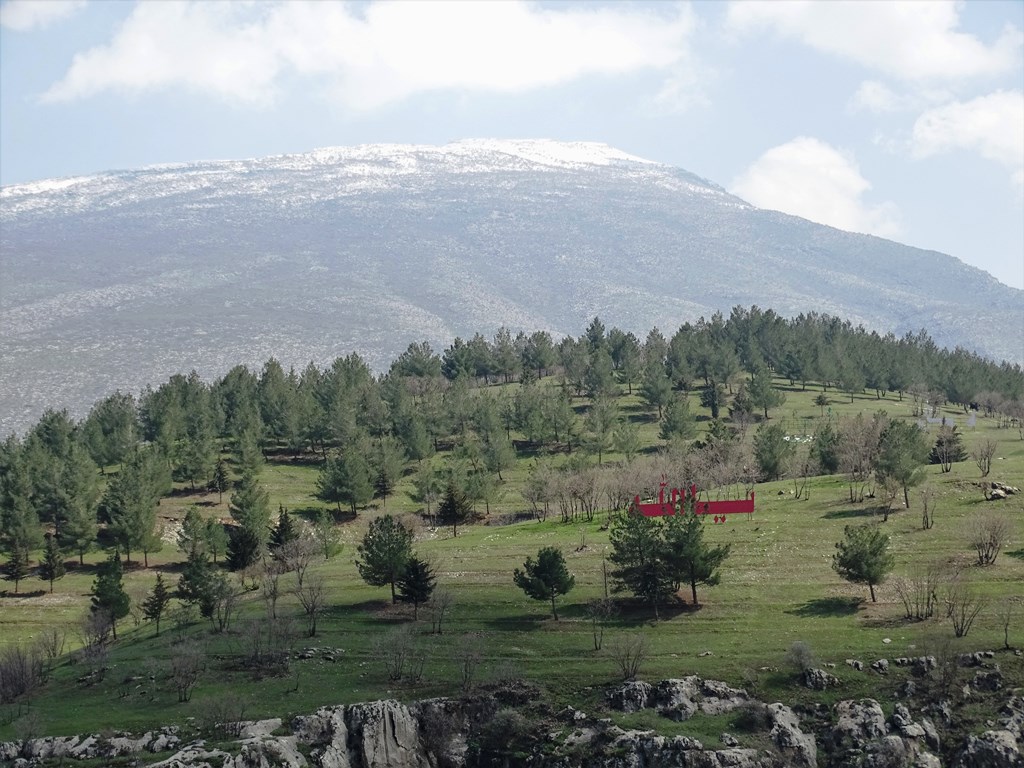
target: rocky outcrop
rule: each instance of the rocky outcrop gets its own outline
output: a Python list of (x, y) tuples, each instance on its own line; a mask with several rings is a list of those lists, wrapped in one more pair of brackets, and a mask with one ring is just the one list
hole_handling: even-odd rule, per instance
[(954, 768), (1024, 768), (1024, 755), (1021, 750), (1024, 745), (1024, 696), (1013, 696), (1000, 711), (1002, 728), (985, 731), (979, 736), (969, 736), (963, 748), (958, 754), (954, 763)]
[[(212, 748), (199, 739), (183, 744), (176, 728), (166, 728), (136, 737), (126, 734), (57, 737), (0, 744), (0, 765), (26, 768), (85, 759), (97, 763), (146, 752), (174, 752), (152, 768), (462, 768), (473, 761), (468, 744), (477, 749), (483, 731), (512, 706), (532, 713), (531, 764), (554, 768), (816, 768), (819, 764), (841, 768), (942, 768), (939, 733), (930, 719), (897, 702), (889, 719), (876, 699), (839, 701), (831, 710), (818, 704), (800, 712), (825, 729), (818, 741), (801, 727), (801, 716), (783, 703), (764, 704), (723, 683), (693, 676), (650, 683), (628, 682), (607, 693), (606, 700), (624, 713), (648, 709), (680, 721), (700, 715), (714, 716), (744, 708), (731, 734), (720, 734), (713, 747), (694, 738), (623, 728), (606, 718), (595, 718), (570, 706), (556, 712), (537, 705), (537, 691), (521, 684), (486, 691), (466, 699), (433, 699), (407, 704), (392, 700), (323, 708), (287, 723), (277, 719), (223, 725), (236, 742)], [(959, 750), (946, 750), (947, 765), (956, 768), (1023, 768), (1024, 696), (1012, 696), (983, 734), (969, 736)], [(926, 710), (943, 719), (945, 706)]]

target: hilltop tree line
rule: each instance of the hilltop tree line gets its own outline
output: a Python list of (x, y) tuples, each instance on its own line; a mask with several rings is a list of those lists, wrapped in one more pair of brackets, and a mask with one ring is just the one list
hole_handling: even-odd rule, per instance
[[(876, 397), (910, 397), (919, 415), (930, 415), (945, 403), (976, 407), (1008, 424), (1024, 422), (1024, 376), (1019, 365), (997, 364), (965, 351), (939, 349), (925, 333), (883, 336), (826, 315), (807, 314), (790, 320), (753, 306), (682, 325), (669, 339), (654, 328), (643, 339), (594, 319), (581, 336), (556, 340), (545, 331), (457, 339), (439, 355), (425, 342), (412, 344), (379, 376), (356, 353), (337, 359), (329, 366), (287, 370), (271, 358), (258, 373), (240, 365), (210, 384), (195, 374), (177, 375), (137, 396), (118, 392), (98, 402), (80, 423), (61, 411), (48, 410), (23, 437), (11, 436), (0, 445), (0, 540), (15, 585), (28, 571), (29, 553), (47, 545), (82, 558), (99, 541), (143, 562), (162, 545), (155, 509), (174, 481), (231, 495), (231, 539), (213, 549), (241, 568), (266, 549), (272, 513), (258, 473), (271, 451), (320, 462), (317, 496), (349, 514), (376, 497), (385, 503), (411, 465), (415, 500), (455, 531), (480, 506), (486, 511), (501, 498), (504, 475), (524, 452), (558, 451), (570, 454), (564, 471), (541, 459), (533, 467), (522, 496), (538, 517), (557, 509), (565, 520), (591, 516), (603, 504), (622, 509), (635, 491), (653, 490), (657, 468), (629, 468), (641, 449), (636, 418), (625, 418), (619, 396), (636, 393), (674, 461), (688, 461), (681, 474), (708, 488), (787, 476), (795, 481), (820, 472), (844, 472), (850, 479), (851, 498), (862, 498), (867, 483), (878, 480), (895, 499), (913, 485), (923, 437), (877, 418), (823, 426), (809, 446), (795, 447), (769, 415), (785, 402), (772, 377), (784, 377), (797, 387), (820, 386), (822, 413), (830, 398), (872, 391)], [(941, 445), (923, 446), (944, 469), (964, 453), (948, 430)], [(691, 452), (697, 429), (694, 402), (712, 418), (695, 456)], [(751, 456), (737, 437), (758, 420)], [(604, 458), (611, 450), (625, 457), (627, 466), (604, 467)], [(440, 472), (428, 459), (440, 450), (449, 458)]]

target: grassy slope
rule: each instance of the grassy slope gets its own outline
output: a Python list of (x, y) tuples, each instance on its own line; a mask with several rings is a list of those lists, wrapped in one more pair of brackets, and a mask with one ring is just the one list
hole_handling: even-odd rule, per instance
[[(225, 670), (240, 644), (239, 635), (211, 636), (204, 624), (188, 629), (208, 642), (212, 661), (191, 702), (179, 705), (173, 690), (152, 684), (147, 676), (167, 660), (174, 631), (154, 640), (152, 627), (125, 620), (104, 682), (86, 686), (75, 682), (84, 669), (63, 663), (35, 702), (47, 732), (68, 733), (112, 727), (138, 729), (198, 716), (214, 701), (226, 697), (244, 704), (247, 718), (303, 712), (321, 705), (387, 697), (416, 698), (456, 691), (457, 674), (453, 658), (457, 639), (472, 635), (483, 647), (488, 673), (516, 671), (545, 684), (559, 700), (594, 704), (592, 688), (615, 680), (615, 667), (606, 654), (593, 651), (591, 626), (582, 613), (588, 599), (602, 595), (601, 566), (607, 547), (606, 515), (588, 524), (536, 523), (464, 527), (454, 539), (449, 530), (417, 525), (416, 550), (436, 564), (440, 583), (455, 592), (456, 604), (444, 636), (428, 636), (429, 624), (421, 619), (422, 643), (429, 657), (423, 682), (415, 686), (397, 686), (386, 679), (374, 646), (387, 629), (411, 620), (411, 609), (390, 606), (387, 589), (363, 585), (354, 566), (356, 547), (368, 520), (382, 511), (373, 507), (340, 526), (346, 545), (342, 555), (317, 567), (329, 581), (329, 608), (316, 639), (299, 638), (296, 646), (344, 649), (339, 661), (295, 661), (290, 677), (253, 681), (244, 673)], [(842, 582), (830, 568), (830, 557), (845, 525), (878, 519), (866, 505), (850, 505), (842, 477), (822, 477), (812, 481), (809, 499), (794, 500), (789, 481), (758, 485), (756, 515), (708, 527), (708, 539), (734, 545), (719, 587), (702, 589), (700, 611), (682, 605), (655, 624), (646, 610), (627, 605), (606, 631), (605, 645), (622, 633), (644, 632), (652, 649), (641, 673), (647, 680), (698, 674), (756, 688), (766, 696), (799, 696), (780, 667), (786, 650), (796, 639), (809, 643), (823, 661), (837, 662), (843, 697), (876, 694), (878, 679), (854, 672), (842, 663), (845, 658), (875, 659), (923, 652), (938, 637), (953, 637), (949, 622), (907, 623), (892, 588), (882, 585), (877, 605), (867, 601), (867, 588)], [(919, 507), (895, 513), (885, 525), (897, 558), (897, 575), (936, 560), (972, 562), (967, 536), (973, 515), (996, 508), (1014, 520), (1013, 540), (993, 567), (969, 569), (990, 602), (968, 637), (955, 642), (962, 650), (1002, 647), (1002, 633), (993, 611), (1009, 598), (1020, 604), (1010, 641), (1024, 646), (1024, 496), (993, 503), (983, 500), (974, 463), (967, 460), (945, 475), (929, 466), (927, 480), (940, 490), (936, 527), (921, 531)], [(97, 553), (57, 584), (54, 593), (0, 598), (0, 645), (27, 640), (48, 626), (62, 626), (75, 643), (74, 627), (87, 607)], [(550, 620), (547, 605), (529, 600), (511, 584), (511, 570), (547, 544), (563, 547), (578, 587), (560, 602), (561, 621)], [(284, 462), (270, 464), (262, 473), (273, 503), (304, 512), (321, 506), (311, 496), (316, 466)], [(1000, 442), (991, 479), (1024, 485), (1024, 445), (1015, 430), (1002, 430), (979, 416), (975, 430), (965, 429), (967, 446), (987, 435)], [(771, 415), (793, 433), (812, 431), (820, 410), (811, 403), (816, 392), (789, 391), (787, 403)], [(150, 559), (150, 570), (132, 569), (126, 578), (131, 592), (141, 598), (162, 569), (175, 582), (181, 557), (171, 544)], [(179, 518), (188, 504), (200, 502), (208, 513), (227, 517), (227, 497), (181, 493), (161, 502), (162, 515)], [(864, 395), (851, 402), (843, 395), (831, 406), (834, 415), (887, 408), (895, 415), (910, 416), (910, 403)], [(516, 488), (528, 471), (526, 460), (507, 475), (509, 492), (493, 514), (523, 508)], [(404, 485), (388, 503), (389, 513), (413, 513)], [(242, 610), (243, 617), (261, 615), (263, 602), (252, 592)], [(642, 422), (644, 439), (655, 442), (655, 424)], [(1003, 674), (1022, 676), (1022, 666), (1011, 659)], [(21, 584), (23, 593), (46, 585), (33, 578)], [(282, 612), (297, 612), (293, 597), (281, 601)], [(13, 725), (0, 726), (0, 739), (11, 737)], [(963, 424), (963, 412), (948, 411)]]

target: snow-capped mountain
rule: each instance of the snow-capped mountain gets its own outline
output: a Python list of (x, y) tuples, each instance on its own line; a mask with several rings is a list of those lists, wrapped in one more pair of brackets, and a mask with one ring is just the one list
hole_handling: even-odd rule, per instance
[(79, 416), (99, 397), (117, 388), (133, 390), (191, 368), (211, 378), (239, 361), (256, 366), (270, 356), (297, 366), (356, 351), (381, 370), (412, 341), (426, 340), (441, 350), (457, 335), (490, 334), (500, 327), (578, 334), (595, 314), (607, 324), (644, 333), (655, 324), (669, 336), (682, 321), (751, 303), (788, 315), (812, 311), (831, 313), (883, 332), (928, 331), (939, 344), (965, 346), (1001, 360), (1023, 361), (1024, 294), (947, 255), (834, 229), (751, 206), (701, 177), (594, 143), (474, 140), (442, 146), (384, 145), (340, 147), (254, 160), (188, 163), (11, 186), (0, 190), (0, 433), (23, 428), (47, 406), (66, 407)]

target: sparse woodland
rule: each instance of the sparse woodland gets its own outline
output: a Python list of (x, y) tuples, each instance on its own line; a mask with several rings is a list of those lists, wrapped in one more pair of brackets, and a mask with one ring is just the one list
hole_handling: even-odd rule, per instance
[[(6, 589), (0, 597), (0, 734), (12, 729), (34, 701), (51, 732), (97, 722), (96, 709), (121, 708), (127, 721), (143, 725), (223, 706), (228, 690), (241, 718), (322, 704), (371, 698), (396, 685), (419, 697), (467, 687), (482, 674), (540, 679), (568, 701), (583, 688), (615, 677), (617, 662), (603, 647), (643, 646), (645, 663), (670, 677), (684, 656), (689, 669), (772, 690), (791, 683), (773, 670), (796, 635), (822, 655), (878, 657), (883, 635), (907, 647), (983, 637), (990, 646), (1023, 645), (1024, 499), (1011, 488), (1024, 480), (1024, 371), (958, 350), (941, 350), (924, 334), (885, 337), (825, 315), (789, 319), (754, 307), (639, 337), (593, 320), (578, 338), (554, 339), (544, 331), (458, 339), (440, 353), (415, 342), (380, 376), (354, 354), (294, 372), (269, 359), (258, 372), (239, 365), (213, 383), (185, 373), (137, 394), (114, 393), (77, 422), (61, 410), (48, 410), (28, 433), (0, 443), (0, 538)], [(757, 497), (756, 514), (724, 524), (670, 519), (630, 528), (629, 506), (634, 496), (654, 498), (661, 483), (696, 485), (706, 499)], [(998, 499), (993, 480), (1011, 491)]]

